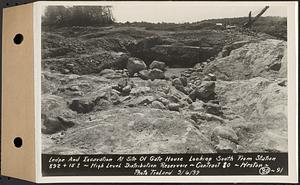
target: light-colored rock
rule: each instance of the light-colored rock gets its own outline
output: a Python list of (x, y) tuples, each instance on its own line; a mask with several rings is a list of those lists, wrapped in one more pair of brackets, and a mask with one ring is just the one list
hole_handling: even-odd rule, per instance
[[(71, 132), (66, 132), (64, 137), (61, 141), (59, 145), (62, 150), (57, 151), (57, 145), (53, 144), (49, 144), (46, 151), (49, 155), (53, 153), (66, 154), (75, 150), (80, 154), (131, 154), (133, 153), (138, 154), (177, 153), (215, 153), (215, 148), (211, 146), (209, 138), (205, 137), (200, 131), (194, 128), (193, 124), (187, 121), (176, 112), (166, 110), (154, 109), (143, 109), (139, 108), (114, 109), (106, 110), (98, 112), (95, 118), (97, 120), (97, 124), (89, 121), (84, 122), (85, 127)], [(68, 149), (68, 147), (73, 149)]]
[(217, 143), (220, 143), (219, 138), (226, 139), (232, 142), (237, 143), (238, 141), (238, 137), (235, 131), (231, 128), (227, 126), (220, 126), (216, 127), (213, 131), (211, 136), (211, 140)]
[(220, 137), (218, 144), (215, 145), (215, 146), (217, 153), (236, 153), (237, 147), (238, 146), (234, 143), (228, 140), (221, 138)]
[(162, 103), (159, 101), (154, 101), (151, 103), (151, 107), (157, 109), (166, 109), (166, 108), (163, 103)]
[(270, 39), (262, 41), (247, 43), (237, 49), (231, 51), (229, 55), (221, 58), (216, 59), (205, 67), (204, 72), (206, 74), (212, 73), (216, 75), (217, 79), (226, 80), (238, 80), (249, 79), (255, 77), (264, 77), (269, 79), (278, 78), (287, 78), (287, 57), (287, 45), (286, 41)]
[(136, 87), (132, 88), (130, 94), (135, 95), (139, 95), (149, 93), (151, 91), (150, 87), (143, 86), (141, 87)]
[(192, 102), (192, 103), (189, 107), (190, 110), (195, 111), (204, 111), (204, 107), (202, 106), (204, 106), (204, 102), (203, 102), (199, 100), (200, 101)]
[(116, 72), (112, 69), (105, 69), (103, 70), (98, 74), (102, 76), (103, 75), (105, 75), (114, 73)]
[(162, 104), (163, 103), (164, 106), (168, 105), (170, 102), (169, 100), (163, 97), (159, 97), (161, 98), (158, 98), (158, 102), (159, 100)]
[[(240, 140), (242, 141), (240, 142), (247, 143), (247, 151), (256, 152), (263, 151), (284, 152), (288, 151), (287, 142), (288, 135), (287, 132), (288, 124), (287, 119), (288, 121), (287, 87), (279, 86), (276, 81), (269, 80), (261, 77), (258, 77), (247, 80), (231, 81), (219, 81), (215, 90), (222, 105), (230, 108), (231, 112), (243, 118), (243, 122), (237, 121), (246, 126), (246, 131), (243, 132), (248, 134)], [(252, 139), (252, 141), (248, 140), (250, 134)], [(236, 118), (231, 121), (232, 123)]]
[(163, 71), (165, 70), (166, 66), (167, 65), (163, 62), (157, 61), (153, 61), (149, 66), (150, 69), (155, 69), (153, 68), (159, 69)]
[(181, 106), (180, 104), (176, 103), (172, 103), (168, 104), (168, 106), (169, 110), (174, 111), (179, 111), (179, 110)]

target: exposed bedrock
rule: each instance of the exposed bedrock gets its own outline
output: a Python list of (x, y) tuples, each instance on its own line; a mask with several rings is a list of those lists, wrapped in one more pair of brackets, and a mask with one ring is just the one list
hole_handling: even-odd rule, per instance
[(221, 56), (217, 58), (212, 62), (208, 64), (204, 71), (205, 74), (214, 73), (218, 79), (225, 80), (238, 80), (249, 79), (255, 77), (264, 77), (269, 79), (274, 78), (283, 78), (287, 76), (287, 52), (286, 50), (287, 46), (285, 41), (270, 39), (262, 41), (251, 42), (247, 44), (244, 42), (240, 42), (232, 45), (225, 48)]

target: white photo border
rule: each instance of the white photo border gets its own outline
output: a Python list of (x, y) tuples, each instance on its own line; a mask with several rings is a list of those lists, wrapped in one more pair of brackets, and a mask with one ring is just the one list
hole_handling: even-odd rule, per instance
[[(210, 183), (236, 183), (240, 182), (255, 183), (263, 182), (268, 183), (298, 183), (298, 124), (298, 103), (298, 19), (298, 2), (284, 1), (263, 1), (259, 2), (255, 1), (237, 1), (233, 2), (227, 1), (211, 1), (213, 2), (205, 1), (178, 2), (166, 1), (157, 2), (151, 1), (144, 2), (138, 1), (41, 1), (34, 3), (34, 44), (35, 84), (35, 125), (36, 155), (36, 182), (41, 183), (83, 183), (110, 182), (118, 183), (122, 182), (133, 183), (141, 182), (148, 183), (164, 183), (168, 182), (185, 183), (201, 183), (205, 182)], [(288, 176), (261, 176), (257, 175), (253, 176), (172, 176), (89, 176), (68, 176), (46, 177), (42, 177), (41, 154), (42, 156), (41, 113), (41, 20), (42, 10), (45, 6), (54, 5), (88, 5), (92, 6), (109, 5), (117, 5), (132, 3), (137, 4), (141, 3), (145, 4), (158, 3), (176, 3), (179, 5), (182, 3), (199, 3), (202, 5), (232, 6), (232, 2), (236, 6), (262, 5), (277, 6), (287, 6), (288, 34), (287, 42), (288, 46), (288, 172)]]

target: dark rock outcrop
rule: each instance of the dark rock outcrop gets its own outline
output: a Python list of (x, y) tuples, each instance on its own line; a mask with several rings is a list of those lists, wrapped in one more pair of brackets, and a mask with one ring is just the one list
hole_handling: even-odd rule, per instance
[(72, 101), (69, 106), (70, 109), (77, 112), (78, 113), (88, 113), (92, 111), (93, 111), (94, 105), (95, 107), (95, 102), (93, 100), (87, 99), (76, 99), (72, 100)]
[(190, 46), (186, 46), (166, 45), (156, 45), (150, 49), (152, 53), (152, 57), (153, 55), (156, 60), (164, 61), (168, 67), (192, 67), (197, 63), (199, 62), (200, 55), (199, 51), (199, 47)]

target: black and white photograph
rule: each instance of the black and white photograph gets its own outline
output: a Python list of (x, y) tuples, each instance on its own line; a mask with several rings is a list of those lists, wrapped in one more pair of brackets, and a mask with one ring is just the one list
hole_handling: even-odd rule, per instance
[[(287, 16), (287, 7), (271, 5), (264, 3), (238, 6), (233, 3), (225, 5), (205, 4), (195, 2), (177, 3), (131, 3), (107, 5), (49, 5), (42, 8), (41, 23), (41, 140), (42, 154), (61, 156), (74, 155), (85, 155), (176, 154), (210, 154), (269, 153), (273, 154), (288, 153), (288, 103)], [(264, 159), (270, 161), (267, 155)]]
[[(219, 7), (218, 18), (205, 19), (201, 17), (216, 17), (214, 7), (193, 7), (170, 6), (169, 17), (163, 17), (168, 6), (154, 5), (151, 14), (145, 13), (144, 17), (133, 16), (130, 7), (96, 6), (47, 6), (42, 19), (42, 115), (43, 153), (56, 154), (160, 154), (164, 153), (267, 152), (287, 152), (287, 64), (286, 51), (287, 27), (286, 10), (282, 7), (259, 6), (255, 7), (243, 7), (238, 12), (232, 11), (232, 7)], [(186, 13), (186, 9), (190, 9), (191, 15), (178, 15), (178, 21), (174, 16), (182, 11)], [(194, 15), (200, 11), (198, 17)], [(141, 6), (139, 11), (143, 14)]]

